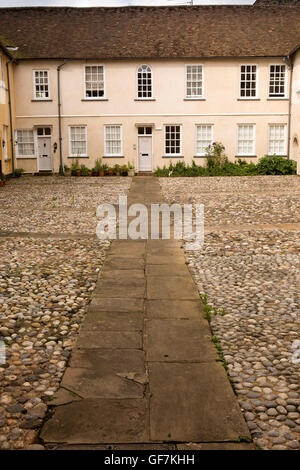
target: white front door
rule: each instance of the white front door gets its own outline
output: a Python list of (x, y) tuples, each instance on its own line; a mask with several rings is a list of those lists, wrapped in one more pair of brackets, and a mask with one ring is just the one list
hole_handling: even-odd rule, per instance
[(139, 166), (139, 171), (152, 171), (152, 136), (139, 136), (138, 138), (139, 152), (138, 160)]
[(39, 171), (52, 171), (52, 165), (51, 144), (51, 137), (38, 137), (38, 167)]

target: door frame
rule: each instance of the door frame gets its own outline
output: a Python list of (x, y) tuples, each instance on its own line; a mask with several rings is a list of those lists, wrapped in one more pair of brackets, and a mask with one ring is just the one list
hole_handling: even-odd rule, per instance
[[(149, 126), (146, 125), (142, 126), (142, 125), (138, 127), (152, 127), (152, 132), (151, 136), (150, 134), (139, 135), (138, 132), (138, 128), (137, 129), (137, 171), (146, 171), (153, 172), (153, 127), (149, 125)], [(151, 138), (151, 170), (141, 170), (139, 167), (139, 161), (140, 163), (139, 156), (139, 137), (146, 137)]]
[[(54, 165), (52, 147), (52, 126), (42, 125), (37, 125), (39, 126), (35, 126), (34, 131), (36, 150), (37, 170), (37, 172), (40, 172), (39, 151), (39, 139), (42, 138), (46, 138), (50, 139), (50, 146), (51, 164), (51, 168), (48, 170), (41, 170), (44, 171), (49, 171), (53, 172)], [(46, 128), (44, 127), (49, 127), (51, 130), (51, 135), (47, 136), (38, 136), (37, 131), (38, 128), (43, 128), (41, 127)]]

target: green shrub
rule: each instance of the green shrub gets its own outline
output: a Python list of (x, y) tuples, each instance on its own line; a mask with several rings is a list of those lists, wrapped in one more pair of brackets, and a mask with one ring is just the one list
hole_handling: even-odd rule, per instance
[(168, 167), (158, 168), (155, 170), (154, 175), (160, 177), (178, 177), (182, 176), (186, 177), (209, 176), (238, 176), (261, 175), (281, 175), (296, 174), (296, 162), (279, 156), (265, 156), (256, 164), (252, 162), (248, 163), (244, 160), (240, 158), (235, 162), (230, 162), (225, 154), (225, 148), (219, 141), (206, 148), (206, 154), (207, 166), (197, 165), (194, 159), (191, 165), (186, 164), (186, 162), (180, 160), (173, 164), (171, 160)]
[(175, 165), (171, 163), (168, 167), (156, 168), (153, 176), (162, 177), (181, 177), (216, 176), (240, 176), (263, 175), (283, 175), (296, 174), (296, 162), (291, 160), (287, 160), (281, 157), (264, 157), (256, 164), (240, 160), (237, 162), (231, 162), (226, 159), (222, 165), (211, 164), (206, 167), (200, 165), (198, 166), (194, 160), (190, 166), (182, 161), (176, 163)]
[(274, 155), (275, 156), (266, 156), (262, 157), (256, 167), (257, 171), (257, 174), (266, 175), (281, 175), (296, 174), (296, 162), (292, 160), (289, 160), (283, 157)]

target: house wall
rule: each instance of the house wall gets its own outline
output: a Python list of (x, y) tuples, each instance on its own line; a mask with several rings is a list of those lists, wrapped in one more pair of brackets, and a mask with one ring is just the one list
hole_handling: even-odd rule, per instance
[[(200, 158), (195, 159), (195, 124), (213, 124), (213, 140), (222, 142), (231, 161), (235, 161), (237, 152), (237, 125), (243, 123), (255, 124), (256, 137), (255, 142), (255, 157), (246, 158), (247, 161), (256, 161), (268, 152), (268, 125), (274, 123), (288, 124), (288, 98), (272, 100), (268, 99), (270, 64), (283, 64), (282, 58), (249, 60), (227, 59), (193, 60), (110, 61), (100, 62), (69, 61), (61, 70), (63, 159), (65, 164), (70, 165), (68, 125), (87, 125), (88, 137), (88, 158), (81, 162), (92, 168), (96, 158), (104, 156), (104, 124), (121, 124), (123, 133), (123, 158), (107, 158), (107, 164), (134, 162), (137, 169), (137, 124), (153, 124), (153, 168), (169, 163), (170, 158), (164, 158), (164, 124), (182, 124), (182, 158), (189, 164), (194, 158), (198, 164), (205, 161)], [(23, 61), (15, 67), (15, 91), (17, 123), (17, 129), (31, 129), (35, 126), (52, 126), (52, 145), (59, 142), (58, 135), (57, 102), (57, 68), (59, 61)], [(105, 100), (90, 101), (84, 99), (84, 66), (90, 64), (105, 65)], [(204, 65), (204, 100), (185, 100), (185, 64), (194, 64)], [(240, 64), (258, 64), (258, 100), (239, 100)], [(143, 63), (147, 63), (152, 67), (153, 77), (154, 101), (137, 101), (136, 80), (137, 67)], [(48, 69), (50, 76), (50, 101), (44, 102), (33, 101), (33, 69)], [(36, 158), (25, 159), (19, 158), (16, 165), (29, 172), (37, 170)], [(54, 172), (59, 170), (59, 150), (54, 155)], [(171, 159), (178, 162), (178, 158)]]
[(290, 140), (291, 152), (291, 158), (297, 161), (297, 174), (300, 174), (300, 50), (295, 54), (294, 61), (293, 79), (292, 90), (291, 127), (291, 136)]
[[(0, 158), (2, 166), (2, 173), (5, 175), (12, 173), (12, 160), (11, 137), (10, 127), (9, 108), (8, 89), (7, 74), (6, 63), (10, 60), (8, 56), (0, 48)], [(12, 108), (12, 113), (13, 129), (15, 125), (14, 100), (14, 85), (13, 68), (12, 64), (9, 65), (10, 81), (11, 88)], [(7, 132), (7, 140), (5, 141), (5, 145), (7, 149), (7, 159), (5, 159), (5, 152), (3, 144), (4, 138), (4, 126), (6, 126)]]

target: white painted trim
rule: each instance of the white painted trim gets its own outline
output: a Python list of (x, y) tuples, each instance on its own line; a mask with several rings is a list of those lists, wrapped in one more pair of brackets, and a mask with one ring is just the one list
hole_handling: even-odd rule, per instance
[(270, 150), (270, 126), (279, 125), (283, 125), (284, 127), (284, 150), (285, 150), (283, 155), (279, 155), (282, 156), (287, 156), (287, 123), (268, 123), (268, 134), (267, 151), (267, 155), (271, 155)]
[[(185, 64), (185, 93), (184, 91), (185, 99), (187, 100), (191, 100), (204, 99), (204, 65), (202, 64)], [(202, 95), (188, 96), (187, 93), (187, 67), (192, 65), (201, 66), (202, 68)]]
[[(32, 70), (33, 78), (33, 99), (39, 101), (46, 101), (51, 100), (50, 80), (50, 76), (49, 69), (34, 69)], [(38, 98), (36, 95), (36, 87), (35, 76), (35, 72), (47, 72), (48, 84), (48, 97), (42, 98)]]
[[(122, 124), (116, 124), (110, 123), (112, 124), (104, 124), (103, 129), (104, 127), (104, 156), (107, 157), (118, 157), (123, 156), (123, 128)], [(107, 152), (106, 145), (106, 127), (112, 127), (112, 126), (116, 127), (120, 127), (120, 142), (121, 144), (120, 153), (114, 154), (110, 154)]]
[[(69, 150), (69, 156), (72, 157), (76, 158), (76, 157), (80, 158), (81, 157), (87, 157), (88, 155), (88, 149), (87, 130), (87, 125), (85, 124), (72, 124), (68, 125), (68, 132)], [(85, 154), (75, 155), (71, 153), (71, 127), (84, 127), (85, 129), (86, 148), (86, 152)]]
[[(29, 129), (30, 128), (19, 128), (21, 129), (16, 129), (14, 133), (14, 142), (16, 158), (21, 159), (36, 159), (36, 144), (34, 130), (33, 128)], [(26, 131), (32, 131), (33, 133), (34, 150), (34, 154), (30, 155), (23, 155), (19, 154), (19, 147), (17, 141), (17, 132), (20, 131)]]
[[(255, 154), (256, 148), (256, 124), (254, 123), (237, 123), (236, 130), (236, 156), (242, 157), (251, 156), (256, 156), (256, 152)], [(248, 153), (242, 154), (238, 152), (239, 136), (238, 132), (239, 130), (239, 126), (253, 126), (253, 142), (252, 153), (246, 152)]]
[[(165, 113), (153, 113), (149, 114), (145, 113), (138, 114), (69, 114), (64, 114), (60, 117), (67, 118), (74, 118), (97, 117), (135, 117), (186, 117), (193, 117), (191, 116), (200, 117), (210, 117), (227, 116), (231, 117), (238, 116), (288, 116), (288, 113), (201, 113), (203, 114), (195, 113), (171, 113), (173, 114)], [(24, 115), (16, 116), (17, 119), (27, 119), (34, 118), (32, 119), (43, 118), (56, 118), (59, 116), (56, 114), (52, 115)]]
[[(249, 100), (255, 100), (259, 99), (258, 90), (259, 92), (259, 68), (258, 64), (254, 63), (241, 63), (239, 67), (239, 99), (248, 101)], [(255, 97), (247, 97), (241, 96), (241, 67), (244, 66), (256, 66), (256, 93)]]
[[(271, 100), (278, 100), (283, 99), (281, 100), (287, 99), (287, 95), (288, 79), (288, 70), (289, 70), (286, 64), (278, 63), (271, 63), (273, 64), (269, 64), (269, 73), (268, 92), (268, 99)], [(285, 66), (285, 73), (284, 90), (285, 92), (283, 97), (281, 96), (270, 96), (270, 87), (271, 71), (271, 67), (274, 66)]]
[[(154, 98), (154, 78), (153, 69), (149, 64), (145, 63), (141, 63), (136, 69), (136, 99), (140, 101), (140, 100), (142, 101), (153, 100)], [(151, 97), (145, 97), (147, 98), (139, 97), (138, 94), (138, 71), (141, 66), (144, 66), (142, 65), (148, 66), (151, 70)]]
[[(106, 82), (105, 65), (100, 63), (101, 64), (90, 63), (92, 64), (86, 63), (84, 64), (83, 65), (83, 99), (86, 100), (92, 100), (90, 101), (97, 100), (106, 100)], [(86, 87), (85, 68), (88, 67), (94, 67), (103, 67), (103, 81), (104, 93), (102, 97), (87, 97), (86, 94)]]
[[(172, 157), (182, 157), (182, 135), (183, 137), (182, 130), (182, 124), (174, 123), (168, 123), (164, 124), (164, 140), (163, 145), (164, 145), (163, 149), (164, 149), (163, 155), (165, 156)], [(169, 126), (179, 126), (180, 130), (180, 151), (178, 155), (178, 153), (172, 154), (166, 153), (165, 149), (166, 147), (166, 127)]]
[(198, 153), (197, 150), (197, 127), (202, 126), (211, 126), (212, 130), (211, 131), (211, 146), (214, 141), (214, 124), (212, 123), (196, 123), (195, 126), (195, 144), (194, 155), (197, 156), (205, 156), (205, 153)]

